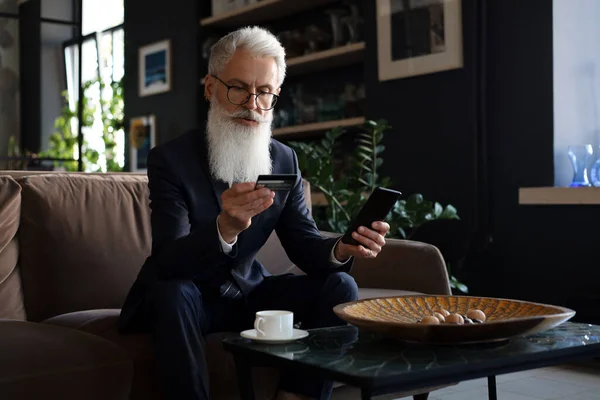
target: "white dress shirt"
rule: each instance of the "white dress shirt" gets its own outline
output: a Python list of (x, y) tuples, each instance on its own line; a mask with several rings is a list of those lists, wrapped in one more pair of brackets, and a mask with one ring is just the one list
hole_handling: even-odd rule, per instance
[[(219, 237), (220, 242), (224, 253), (229, 254), (232, 250), (233, 246), (236, 244), (237, 240), (237, 235), (234, 239), (232, 243), (227, 243), (222, 237), (219, 229), (218, 222), (218, 216), (216, 220), (217, 226), (217, 230)], [(338, 261), (335, 257), (334, 253), (335, 245), (332, 249), (330, 256), (330, 261), (335, 267), (343, 265), (349, 261), (349, 258), (347, 261), (343, 262)], [(337, 241), (336, 244), (337, 246)]]

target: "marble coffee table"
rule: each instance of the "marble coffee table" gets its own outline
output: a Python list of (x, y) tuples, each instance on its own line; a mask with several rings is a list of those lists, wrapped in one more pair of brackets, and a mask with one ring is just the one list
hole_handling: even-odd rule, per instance
[(251, 368), (259, 366), (285, 368), (341, 382), (361, 388), (362, 399), (371, 399), (371, 396), (456, 383), (484, 377), (488, 378), (489, 400), (497, 399), (495, 377), (502, 374), (551, 366), (600, 356), (600, 326), (580, 323), (567, 322), (546, 332), (512, 339), (508, 341), (491, 344), (439, 346), (408, 344), (376, 334), (362, 331), (353, 326), (348, 326), (310, 330), (308, 337), (288, 344), (265, 344), (238, 337), (226, 338), (222, 344), (235, 358), (242, 400), (253, 400), (254, 396), (251, 378)]

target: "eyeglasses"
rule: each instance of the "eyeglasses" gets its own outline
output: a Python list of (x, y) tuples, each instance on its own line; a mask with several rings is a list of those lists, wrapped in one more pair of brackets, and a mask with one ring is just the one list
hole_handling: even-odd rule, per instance
[(213, 74), (210, 75), (227, 87), (227, 98), (229, 102), (235, 105), (244, 105), (250, 100), (251, 96), (255, 96), (257, 107), (262, 110), (265, 111), (273, 109), (278, 100), (279, 96), (275, 94), (266, 92), (252, 93), (240, 86), (229, 85)]

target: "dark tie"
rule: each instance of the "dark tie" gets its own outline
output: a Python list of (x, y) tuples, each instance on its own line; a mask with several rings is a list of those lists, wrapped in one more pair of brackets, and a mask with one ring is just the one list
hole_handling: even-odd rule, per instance
[(224, 284), (220, 286), (220, 296), (224, 298), (235, 299), (239, 299), (242, 295), (242, 293), (240, 289), (236, 283), (232, 280), (227, 280)]

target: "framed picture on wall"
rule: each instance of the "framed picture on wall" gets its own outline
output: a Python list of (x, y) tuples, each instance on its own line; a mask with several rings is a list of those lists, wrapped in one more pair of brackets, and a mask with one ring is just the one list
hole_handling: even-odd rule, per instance
[(144, 46), (139, 49), (139, 95), (142, 97), (167, 92), (171, 90), (171, 44), (169, 39)]
[(129, 143), (130, 147), (129, 156), (129, 168), (131, 172), (143, 172), (147, 171), (147, 158), (150, 151), (156, 144), (156, 120), (154, 115), (149, 115), (132, 118), (130, 122), (129, 137)]
[(377, 0), (378, 71), (379, 80), (383, 81), (427, 74), (463, 67), (462, 24), (462, 13), (461, 0)]

